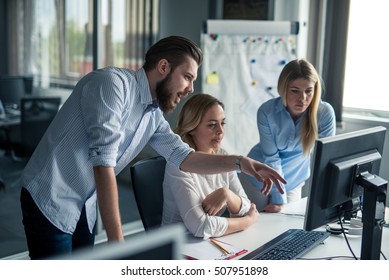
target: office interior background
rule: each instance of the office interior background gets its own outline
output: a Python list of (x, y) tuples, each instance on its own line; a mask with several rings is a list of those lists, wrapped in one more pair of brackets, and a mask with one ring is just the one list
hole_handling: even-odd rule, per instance
[[(332, 104), (335, 110), (338, 124), (337, 134), (380, 125), (389, 129), (389, 110), (384, 101), (389, 89), (385, 85), (385, 67), (389, 62), (386, 52), (388, 41), (385, 28), (389, 20), (384, 13), (389, 7), (386, 0), (357, 1), (353, 0), (205, 0), (197, 1), (181, 0), (0, 0), (0, 76), (22, 76), (32, 78), (32, 96), (43, 96), (60, 97), (63, 103), (79, 79), (94, 69), (110, 65), (135, 69), (142, 66), (143, 56), (148, 47), (161, 38), (171, 35), (181, 35), (191, 39), (200, 45), (200, 38), (206, 19), (227, 19), (295, 21), (299, 22), (298, 47), (298, 56), (307, 58), (315, 65), (323, 79), (325, 87), (324, 99)], [(24, 252), (26, 248), (24, 241), (15, 242), (5, 233), (10, 231), (8, 223), (15, 217), (20, 220), (13, 222), (16, 229), (22, 231), (18, 201), (11, 206), (0, 203), (2, 230), (0, 244), (9, 244), (13, 249), (1, 253), (0, 258)], [(133, 213), (125, 222), (129, 233), (143, 230), (132, 195), (128, 174), (126, 170), (120, 175), (125, 199), (122, 210), (125, 218), (127, 212)], [(22, 170), (23, 162), (16, 162), (5, 153), (0, 159), (1, 165), (0, 178), (13, 173), (8, 168)], [(389, 136), (387, 132), (383, 159), (381, 165), (380, 176), (389, 180)], [(173, 128), (176, 118), (185, 99), (172, 114), (165, 116)], [(154, 155), (154, 151), (147, 147), (136, 160)], [(12, 191), (6, 189), (0, 192), (0, 201), (8, 201), (7, 197)], [(195, 86), (195, 92), (201, 92), (201, 70)], [(24, 232), (10, 233), (23, 239)]]

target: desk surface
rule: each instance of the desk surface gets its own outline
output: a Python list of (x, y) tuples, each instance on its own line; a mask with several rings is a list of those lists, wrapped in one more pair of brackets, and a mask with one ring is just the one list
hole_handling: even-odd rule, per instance
[(0, 128), (3, 127), (7, 127), (16, 125), (20, 124), (21, 120), (20, 112), (19, 114), (14, 113), (12, 114), (6, 113), (5, 116), (1, 116), (0, 119)]
[[(301, 200), (287, 205), (286, 204), (282, 213), (261, 213), (257, 223), (253, 225), (249, 228), (243, 231), (218, 238), (220, 240), (230, 243), (237, 247), (246, 249), (250, 252), (264, 244), (290, 228), (303, 228), (306, 199)], [(331, 235), (325, 240), (324, 244), (318, 246), (302, 257), (303, 259), (316, 258), (324, 258), (331, 257), (347, 259), (353, 257), (348, 247), (343, 235)], [(348, 239), (351, 247), (355, 255), (360, 258), (361, 236), (349, 236)], [(389, 229), (384, 227), (382, 238), (381, 250), (388, 259), (389, 256)], [(389, 218), (389, 209), (386, 207), (386, 218)], [(316, 230), (325, 230), (324, 227)]]
[(5, 128), (6, 127), (14, 126), (20, 124), (21, 120), (20, 121), (20, 117), (16, 117), (18, 118), (4, 118), (6, 119), (0, 118), (0, 128), (3, 127)]

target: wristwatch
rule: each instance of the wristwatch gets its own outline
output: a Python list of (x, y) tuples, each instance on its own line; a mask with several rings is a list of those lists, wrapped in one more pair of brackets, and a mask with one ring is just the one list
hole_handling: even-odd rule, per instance
[(236, 167), (237, 169), (235, 170), (239, 173), (242, 172), (241, 167), (241, 159), (244, 157), (241, 155), (237, 157), (235, 161)]

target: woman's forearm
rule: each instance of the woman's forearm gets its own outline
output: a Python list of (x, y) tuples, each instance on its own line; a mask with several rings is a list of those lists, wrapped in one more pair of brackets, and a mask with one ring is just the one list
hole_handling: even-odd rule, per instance
[(227, 218), (228, 224), (227, 231), (223, 234), (225, 235), (236, 232), (241, 231), (246, 229), (252, 225), (256, 222), (259, 216), (259, 214), (254, 204), (251, 204), (249, 212), (245, 216), (236, 218)]
[(235, 218), (227, 218), (228, 224), (228, 226), (226, 232), (223, 234), (225, 235), (233, 233), (244, 230), (251, 226), (251, 225), (255, 223), (255, 219), (254, 218), (247, 215), (246, 216)]

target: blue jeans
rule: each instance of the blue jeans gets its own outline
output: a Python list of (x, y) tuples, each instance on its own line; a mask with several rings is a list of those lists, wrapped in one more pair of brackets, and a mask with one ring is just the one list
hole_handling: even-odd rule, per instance
[(25, 231), (30, 259), (43, 259), (52, 258), (58, 255), (62, 255), (71, 254), (74, 250), (88, 246), (94, 246), (95, 234), (89, 232), (86, 215), (85, 207), (83, 207), (80, 219), (73, 234), (65, 233), (60, 230), (56, 227), (44, 216), (35, 203), (30, 194), (25, 188), (22, 188), (20, 197), (22, 212), (24, 229)]

